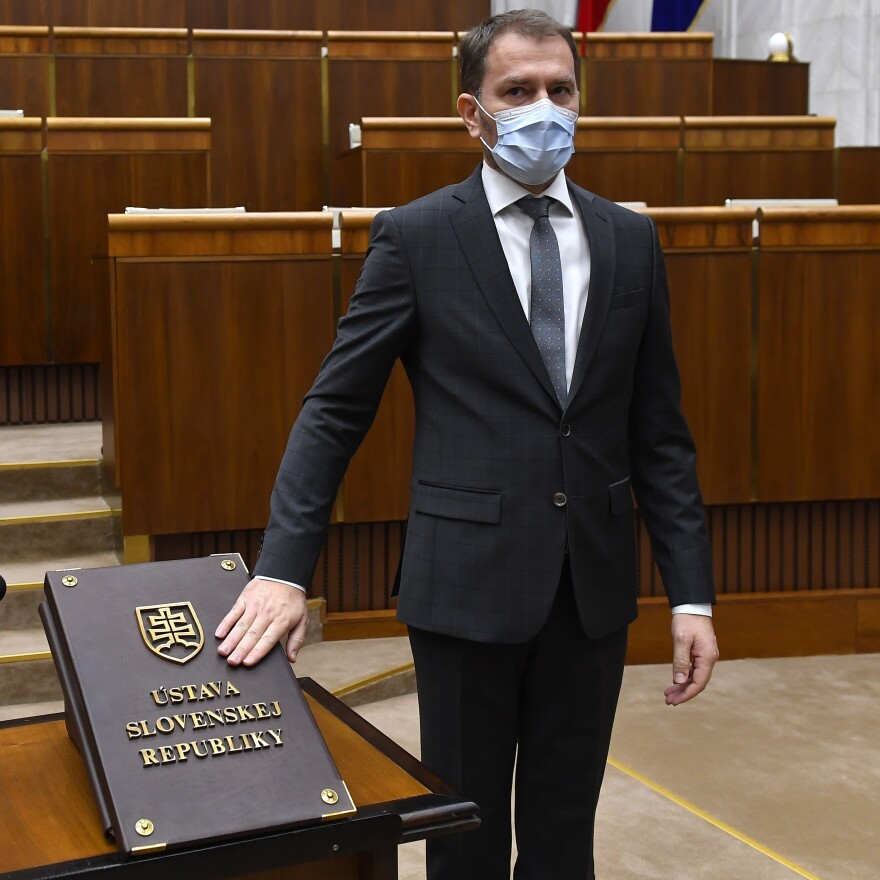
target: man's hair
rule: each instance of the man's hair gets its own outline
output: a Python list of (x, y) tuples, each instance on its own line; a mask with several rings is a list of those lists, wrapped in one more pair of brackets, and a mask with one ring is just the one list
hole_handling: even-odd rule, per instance
[(539, 40), (560, 36), (564, 38), (571, 49), (576, 77), (579, 63), (578, 51), (570, 30), (543, 12), (532, 9), (521, 9), (495, 15), (468, 31), (462, 39), (459, 47), (460, 59), (461, 87), (464, 92), (478, 97), (485, 73), (486, 60), (492, 43), (500, 36), (506, 33), (513, 33), (528, 39)]

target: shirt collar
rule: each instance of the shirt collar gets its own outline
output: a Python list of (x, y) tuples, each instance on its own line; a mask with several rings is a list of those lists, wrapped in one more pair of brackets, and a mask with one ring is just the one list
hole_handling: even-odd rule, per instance
[[(484, 160), (482, 168), (482, 180), (488, 203), (494, 217), (524, 196), (534, 195), (511, 178), (492, 168)], [(541, 195), (549, 196), (564, 207), (570, 215), (574, 213), (564, 171), (560, 171), (548, 188)]]

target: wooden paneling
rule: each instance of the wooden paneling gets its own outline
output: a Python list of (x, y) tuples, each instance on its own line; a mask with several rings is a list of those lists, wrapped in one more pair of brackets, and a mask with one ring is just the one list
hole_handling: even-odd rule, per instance
[(360, 121), (362, 132), (362, 147), (349, 153), (338, 163), (347, 173), (336, 178), (337, 188), (344, 183), (345, 189), (337, 189), (335, 204), (381, 207), (401, 204), (467, 177), (481, 159), (480, 144), (469, 136), (459, 117), (443, 117), (379, 118), (364, 118)]
[(637, 59), (690, 60), (705, 60), (712, 58), (714, 34), (705, 32), (695, 32), (679, 33), (675, 32), (631, 33), (591, 32), (584, 36), (583, 47), (584, 57), (588, 58), (622, 60)]
[[(269, 496), (290, 427), (333, 337), (332, 271), (330, 257), (330, 214), (164, 218), (115, 217), (110, 224), (111, 253), (114, 259), (114, 338), (116, 452), (123, 504), (123, 530), (126, 535), (260, 528), (267, 521)], [(229, 247), (240, 229), (245, 233), (238, 247)], [(201, 247), (207, 237), (213, 246)]]
[(186, 26), (186, 3), (182, 0), (47, 0), (51, 4), (52, 24), (59, 25), (91, 27), (150, 28), (181, 28)]
[(722, 204), (726, 198), (834, 198), (834, 118), (824, 117), (685, 117), (683, 133), (684, 158), (683, 204)]
[[(834, 119), (820, 117), (669, 117), (583, 117), (579, 120), (569, 174), (572, 179), (603, 196), (618, 201), (645, 201), (652, 205), (721, 205), (726, 198), (828, 198), (834, 196)], [(336, 162), (334, 204), (398, 205), (467, 176), (480, 157), (479, 144), (468, 135), (458, 117), (419, 117), (361, 118), (361, 147)]]
[(195, 59), (195, 114), (212, 118), (212, 196), (215, 205), (244, 205), (251, 211), (319, 210), (327, 200), (322, 183), (323, 153), (320, 118), (322, 33), (316, 32), (277, 34), (231, 31), (196, 31), (192, 34)]
[[(359, 122), (362, 117), (385, 116), (410, 116), (433, 117), (454, 114), (454, 85), (457, 75), (457, 65), (453, 57), (454, 34), (450, 32), (416, 34), (402, 33), (371, 34), (369, 40), (350, 32), (329, 32), (328, 38), (329, 152), (335, 158), (349, 149), (349, 124)], [(342, 204), (339, 193), (331, 186), (332, 204)]]
[[(293, 2), (286, 0), (220, 0), (217, 5), (226, 7), (228, 27), (235, 28), (300, 29), (399, 30), (418, 30), (422, 31), (468, 29), (491, 15), (489, 0), (449, 0), (443, 3), (414, 3), (410, 0), (384, 0), (380, 3), (370, 0), (313, 0), (309, 2)], [(191, 1), (191, 16), (194, 12), (204, 15), (204, 6), (212, 0), (201, 0), (200, 9), (195, 10)]]
[[(408, 514), (412, 450), (415, 417), (410, 383), (401, 364), (397, 362), (393, 369), (374, 422), (359, 450), (351, 460), (343, 483), (344, 521), (358, 523), (380, 521), (404, 520)], [(361, 269), (369, 238), (369, 227), (373, 213), (359, 213), (343, 212), (341, 219), (342, 234), (341, 311), (345, 313)]]
[(711, 113), (711, 94), (712, 34), (621, 34), (589, 33), (585, 37), (581, 76), (581, 112), (591, 116), (661, 116)]
[(839, 173), (838, 189), (836, 196), (841, 204), (880, 204), (880, 145), (871, 147), (841, 147), (838, 151)]
[(40, 364), (48, 360), (46, 325), (46, 290), (44, 233), (42, 219), (43, 190), (42, 177), (42, 120), (28, 118), (0, 118), (0, 317), (0, 365)]
[(711, 59), (677, 60), (673, 61), (651, 58), (587, 58), (583, 62), (581, 107), (584, 113), (593, 116), (646, 116), (710, 113), (710, 83)]
[(49, 5), (52, 0), (0, 0), (0, 25), (49, 25)]
[(47, 424), (66, 422), (96, 421), (101, 418), (98, 364), (57, 365), (0, 367), (0, 425)]
[(719, 115), (807, 115), (809, 111), (809, 63), (776, 63), (763, 60), (714, 58), (712, 64), (712, 85), (711, 114)]
[(210, 133), (209, 120), (125, 120), (49, 119), (48, 128), (49, 225), (51, 243), (54, 359), (66, 363), (101, 361), (108, 322), (107, 213), (122, 212), (126, 206), (161, 207), (196, 207), (208, 204), (208, 158)]
[(761, 222), (759, 389), (759, 441), (760, 445), (759, 498), (765, 500), (847, 499), (880, 497), (880, 434), (877, 430), (877, 414), (880, 409), (880, 360), (876, 329), (880, 324), (880, 211), (876, 208), (841, 208), (827, 211), (765, 210)]
[(581, 117), (578, 121), (575, 142), (575, 153), (565, 171), (570, 179), (589, 190), (615, 201), (643, 201), (650, 205), (675, 205), (678, 198), (677, 187), (681, 123), (679, 117), (617, 117), (613, 118)]
[[(443, 186), (458, 182), (469, 175), (481, 158), (480, 143), (471, 138), (458, 117), (391, 117), (361, 119), (362, 146), (336, 162), (337, 203), (377, 206), (402, 204)], [(575, 140), (576, 150), (567, 173), (573, 180), (605, 197), (621, 201), (644, 201), (658, 205), (675, 203), (677, 197), (680, 130), (680, 117), (622, 118), (582, 117), (578, 122)]]
[(449, 0), (443, 3), (414, 3), (410, 0), (319, 0), (181, 0), (0, 0), (0, 24), (53, 24), (96, 27), (173, 27), (295, 30), (299, 29), (406, 30), (466, 30), (491, 15), (489, 0)]
[(50, 112), (50, 68), (48, 27), (6, 27), (0, 26), (0, 109), (24, 110), (26, 117), (47, 116)]
[(727, 504), (750, 501), (752, 464), (751, 363), (752, 318), (752, 210), (692, 208), (688, 209), (651, 209), (666, 256), (670, 291), (674, 345), (682, 380), (682, 405), (696, 443), (700, 483), (706, 504)]
[(55, 63), (56, 115), (63, 116), (125, 117), (161, 117), (186, 116), (188, 112), (187, 69), (187, 31), (179, 29), (157, 30), (123, 29), (117, 30), (55, 27)]
[[(328, 611), (343, 613), (349, 610), (378, 610), (393, 607), (396, 601), (391, 593), (402, 551), (405, 529), (405, 521), (362, 523), (331, 523), (309, 592), (311, 597), (326, 599)], [(156, 535), (154, 542), (155, 560), (192, 558), (217, 553), (240, 552), (250, 568), (255, 564), (262, 535), (262, 528), (258, 529), (166, 535)]]
[[(880, 587), (880, 500), (868, 500), (708, 506), (707, 511), (708, 530), (712, 544), (716, 589), (719, 594), (760, 594), (778, 591), (831, 591)], [(640, 596), (664, 596), (659, 574), (652, 560), (646, 532), (639, 523), (639, 572)]]
[[(816, 596), (858, 589), (880, 590), (880, 500), (774, 504), (708, 505), (707, 520), (712, 545), (716, 590), (720, 596), (771, 596), (776, 593)], [(328, 614), (349, 614), (395, 607), (391, 592), (403, 545), (405, 522), (331, 524), (309, 594), (326, 599)], [(155, 559), (188, 558), (223, 552), (240, 552), (251, 567), (256, 560), (262, 529), (246, 531), (160, 536), (155, 540)], [(637, 521), (639, 589), (643, 599), (665, 597), (644, 526)], [(873, 638), (874, 616), (865, 618), (864, 643)]]
[[(880, 617), (880, 590), (833, 593), (773, 594), (765, 596), (721, 596), (715, 610), (714, 623), (723, 659), (824, 655), (877, 651), (880, 641), (873, 628)], [(672, 649), (669, 634), (669, 607), (664, 599), (646, 599), (639, 602), (639, 618), (630, 628), (627, 664), (671, 663)]]
[(735, 150), (818, 150), (825, 151), (833, 148), (836, 120), (832, 117), (800, 116), (789, 117), (745, 116), (710, 116), (706, 117), (686, 116), (683, 122), (683, 145), (686, 150), (726, 151)]

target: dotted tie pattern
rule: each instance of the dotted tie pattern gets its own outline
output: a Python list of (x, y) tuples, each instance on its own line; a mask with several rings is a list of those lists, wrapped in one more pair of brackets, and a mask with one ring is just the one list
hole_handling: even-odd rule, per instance
[(535, 221), (530, 235), (531, 295), (530, 321), (531, 329), (561, 406), (565, 408), (567, 401), (567, 386), (565, 366), (564, 307), (561, 263), (557, 238), (549, 220), (549, 210), (552, 199), (546, 196), (520, 198), (516, 203), (521, 210)]

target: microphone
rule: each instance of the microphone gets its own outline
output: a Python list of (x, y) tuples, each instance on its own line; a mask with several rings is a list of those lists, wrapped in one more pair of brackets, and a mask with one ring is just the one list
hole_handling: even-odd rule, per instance
[(7, 584), (4, 578), (0, 574), (0, 600), (3, 599), (7, 591)]

